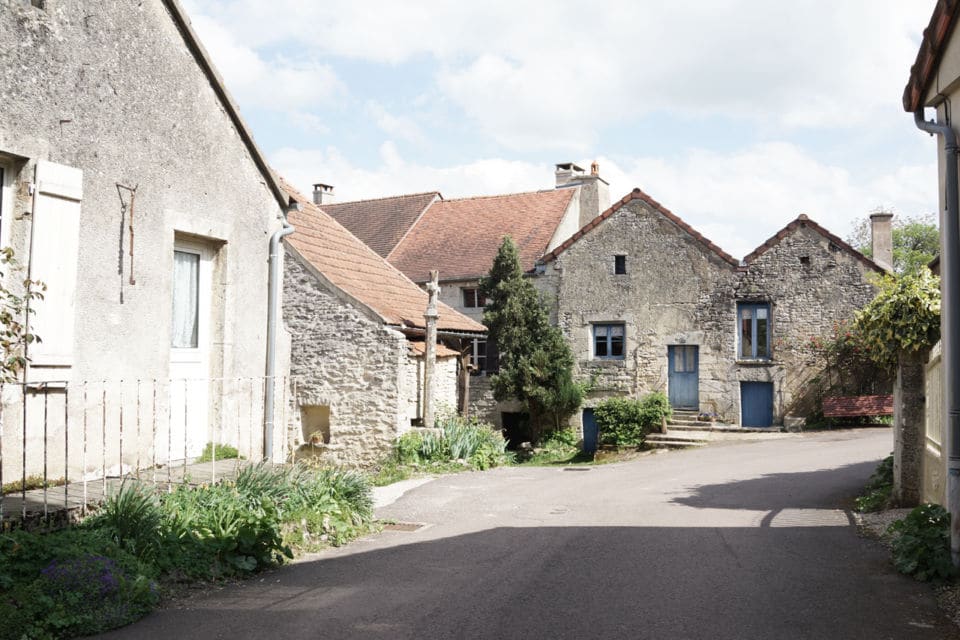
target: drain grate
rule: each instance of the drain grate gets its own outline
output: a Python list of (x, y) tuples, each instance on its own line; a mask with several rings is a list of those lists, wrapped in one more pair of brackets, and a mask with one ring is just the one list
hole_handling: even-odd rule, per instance
[(383, 525), (383, 531), (392, 531), (411, 532), (419, 530), (427, 525), (423, 523), (401, 522), (391, 522)]
[(566, 467), (562, 469), (564, 470), (562, 471), (590, 471), (591, 469), (592, 468), (586, 467)]

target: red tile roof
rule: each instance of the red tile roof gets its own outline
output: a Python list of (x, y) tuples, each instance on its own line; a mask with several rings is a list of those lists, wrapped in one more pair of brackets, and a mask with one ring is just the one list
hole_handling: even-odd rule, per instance
[(910, 77), (903, 93), (903, 104), (906, 112), (913, 112), (922, 106), (923, 96), (936, 70), (943, 52), (953, 28), (957, 21), (958, 10), (960, 10), (960, 0), (938, 0), (929, 23), (923, 34), (923, 38), (914, 64), (911, 68)]
[[(425, 342), (422, 340), (409, 340), (408, 343), (409, 355), (416, 357), (423, 357), (425, 354)], [(436, 349), (436, 357), (440, 358), (451, 357), (460, 357), (460, 352), (450, 348), (443, 344), (438, 343)]]
[(525, 271), (531, 270), (545, 251), (575, 193), (575, 189), (557, 189), (545, 191), (438, 201), (431, 205), (388, 257), (392, 263), (414, 281), (426, 281), (430, 270), (438, 269), (442, 280), (471, 279), (487, 274), (504, 236), (510, 235), (519, 249), (521, 265)]
[[(301, 204), (303, 210), (290, 212), (287, 219), (297, 230), (285, 239), (288, 246), (333, 285), (372, 311), (386, 324), (401, 327), (424, 328), (423, 315), (427, 305), (427, 294), (420, 288), (354, 236), (350, 232), (284, 181), (280, 181), (284, 189)], [(440, 302), (438, 329), (457, 332), (486, 332), (484, 326)]]
[(548, 262), (553, 260), (586, 234), (606, 220), (628, 203), (634, 200), (639, 200), (645, 203), (661, 214), (710, 251), (732, 266), (738, 266), (739, 262), (701, 234), (680, 218), (664, 207), (650, 196), (638, 188), (636, 188), (604, 212), (592, 220), (551, 252), (543, 257), (542, 262)]
[(894, 401), (892, 395), (870, 395), (868, 396), (824, 397), (822, 402), (824, 417), (849, 417), (894, 415)]
[(441, 197), (439, 192), (420, 193), (351, 202), (324, 204), (321, 208), (382, 257), (387, 257), (430, 204)]
[(863, 263), (868, 267), (880, 273), (887, 273), (884, 269), (855, 249), (850, 245), (803, 214), (801, 214), (764, 243), (744, 258), (744, 263), (748, 265), (800, 228), (808, 228), (815, 231)]

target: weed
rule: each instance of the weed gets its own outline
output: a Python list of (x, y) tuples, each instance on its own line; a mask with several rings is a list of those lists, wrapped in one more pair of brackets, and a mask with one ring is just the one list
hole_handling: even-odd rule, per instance
[(208, 462), (215, 460), (236, 459), (241, 458), (238, 449), (230, 445), (210, 442), (208, 442), (201, 454), (196, 461), (197, 463)]
[(952, 562), (950, 548), (950, 515), (943, 507), (933, 504), (922, 504), (911, 511), (906, 517), (891, 524), (887, 531), (893, 538), (891, 543), (895, 568), (902, 573), (913, 576), (920, 581), (943, 581), (956, 575), (957, 571)]

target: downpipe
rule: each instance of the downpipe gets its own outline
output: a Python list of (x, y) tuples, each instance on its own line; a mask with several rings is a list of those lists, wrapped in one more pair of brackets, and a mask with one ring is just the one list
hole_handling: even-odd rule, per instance
[(282, 279), (282, 255), (280, 250), (281, 240), (296, 230), (287, 220), (286, 212), (299, 209), (299, 204), (294, 203), (289, 206), (287, 211), (281, 216), (282, 227), (272, 235), (269, 245), (268, 313), (267, 334), (267, 347), (265, 377), (264, 404), (263, 456), (266, 461), (272, 460), (273, 450), (276, 362), (276, 339), (280, 302), (278, 293)]
[(960, 218), (960, 197), (958, 193), (958, 147), (956, 134), (949, 123), (945, 123), (925, 120), (923, 106), (914, 112), (915, 124), (922, 131), (943, 137), (945, 160), (945, 209), (941, 227), (941, 337), (944, 404), (942, 418), (945, 425), (948, 457), (947, 496), (947, 506), (951, 516), (951, 554), (954, 566), (960, 566), (960, 395), (957, 391), (957, 384), (960, 380)]

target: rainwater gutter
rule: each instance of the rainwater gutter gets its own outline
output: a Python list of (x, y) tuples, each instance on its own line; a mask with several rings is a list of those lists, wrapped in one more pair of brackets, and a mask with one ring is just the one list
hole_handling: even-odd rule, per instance
[(942, 299), (941, 304), (941, 337), (944, 404), (942, 418), (945, 427), (948, 458), (947, 471), (947, 506), (951, 516), (951, 553), (954, 565), (960, 566), (960, 394), (957, 387), (960, 382), (960, 217), (960, 195), (958, 191), (958, 145), (956, 133), (948, 123), (925, 120), (922, 105), (914, 113), (915, 123), (918, 128), (928, 133), (943, 136), (945, 163), (945, 209), (941, 226), (942, 237), (940, 262)]
[[(287, 220), (285, 212), (281, 217), (282, 227), (273, 234), (270, 240), (269, 248), (268, 310), (266, 367), (265, 374), (263, 452), (263, 458), (268, 461), (273, 458), (273, 441), (276, 369), (276, 339), (280, 300), (278, 294), (282, 280), (282, 255), (280, 248), (282, 239), (296, 230)], [(300, 209), (299, 203), (291, 203), (288, 207), (287, 212)]]

